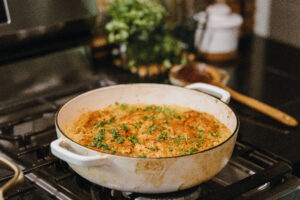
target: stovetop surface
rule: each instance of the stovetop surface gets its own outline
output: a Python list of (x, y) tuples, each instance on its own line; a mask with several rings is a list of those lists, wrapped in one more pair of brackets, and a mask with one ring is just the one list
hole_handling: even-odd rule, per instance
[[(68, 100), (88, 90), (114, 84), (136, 82), (148, 82), (169, 83), (166, 74), (154, 79), (142, 80), (122, 69), (112, 66), (109, 59), (105, 60), (94, 58), (90, 46), (77, 43), (69, 48), (57, 49), (36, 56), (22, 57), (3, 61), (0, 68), (0, 137), (0, 150), (14, 159), (18, 159), (27, 174), (26, 182), (17, 192), (24, 191), (24, 199), (90, 199), (101, 194), (102, 199), (108, 199), (110, 191), (89, 183), (77, 175), (64, 163), (49, 154), (49, 141), (56, 139), (53, 120), (56, 110)], [(239, 56), (233, 61), (229, 63), (217, 64), (230, 74), (230, 80), (228, 86), (244, 94), (248, 95), (280, 109), (290, 114), (300, 121), (300, 72), (299, 68), (300, 60), (296, 55), (300, 53), (299, 49), (292, 48), (275, 42), (255, 37), (249, 40), (242, 41)], [(209, 188), (213, 185), (226, 185), (223, 179), (232, 183), (238, 180), (226, 177), (227, 171), (234, 171), (240, 178), (244, 178), (271, 166), (278, 166), (280, 180), (298, 181), (293, 178), (289, 179), (285, 177), (292, 167), (294, 174), (300, 176), (300, 152), (298, 148), (300, 144), (300, 127), (290, 128), (285, 126), (232, 100), (230, 106), (236, 110), (241, 121), (241, 125), (236, 148), (233, 158), (228, 165), (220, 174), (222, 179), (215, 178), (207, 183), (204, 187)], [(37, 174), (51, 182), (60, 183), (53, 188), (47, 188), (41, 179), (36, 178)], [(250, 169), (244, 168), (237, 164), (236, 159), (240, 162), (251, 162)], [(9, 196), (10, 199), (20, 199), (16, 192)], [(41, 187), (45, 187), (53, 194), (43, 193)], [(71, 198), (65, 197), (65, 193), (70, 194)], [(0, 183), (9, 176), (5, 175)], [(32, 182), (39, 182), (38, 186)], [(49, 177), (49, 172), (54, 177)], [(292, 184), (294, 188), (298, 184)], [(39, 169), (42, 165), (45, 168)]]
[[(26, 48), (20, 53), (22, 57), (19, 59), (9, 56), (10, 60), (8, 61), (0, 57), (0, 62), (2, 61), (0, 69), (0, 108), (19, 100), (23, 101), (36, 95), (55, 91), (79, 83), (84, 85), (85, 81), (98, 79), (104, 81), (110, 81), (110, 84), (140, 82), (148, 82), (169, 83), (167, 73), (161, 76), (153, 79), (141, 79), (125, 70), (113, 66), (109, 57), (106, 59), (99, 59), (95, 58), (95, 50), (91, 50), (90, 45), (79, 45), (77, 37), (75, 42), (69, 41), (64, 43), (68, 43), (67, 47), (63, 46), (62, 42), (58, 42), (56, 46), (59, 46), (62, 50), (55, 49), (54, 44), (47, 44), (52, 51), (41, 49), (39, 54), (37, 54), (39, 47), (32, 51), (37, 56), (26, 56), (24, 60), (24, 52), (30, 52)], [(211, 63), (226, 70), (230, 76), (228, 86), (244, 94), (257, 99), (288, 113), (300, 121), (300, 67), (299, 49), (288, 46), (269, 40), (253, 37), (255, 38), (241, 40), (238, 58), (228, 63)], [(291, 164), (298, 167), (300, 164), (300, 152), (297, 147), (300, 145), (300, 127), (292, 128), (282, 125), (276, 121), (237, 102), (233, 100), (229, 103), (237, 112), (241, 120), (241, 130), (239, 134), (239, 140), (254, 146), (262, 150), (287, 161)]]

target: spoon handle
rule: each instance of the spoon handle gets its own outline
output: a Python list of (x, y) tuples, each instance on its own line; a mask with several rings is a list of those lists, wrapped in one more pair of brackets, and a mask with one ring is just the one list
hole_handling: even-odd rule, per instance
[(291, 116), (271, 106), (259, 101), (255, 99), (242, 94), (222, 84), (215, 84), (218, 86), (226, 90), (230, 93), (232, 98), (239, 102), (244, 104), (251, 108), (256, 110), (284, 124), (289, 126), (296, 127), (298, 124), (297, 120)]

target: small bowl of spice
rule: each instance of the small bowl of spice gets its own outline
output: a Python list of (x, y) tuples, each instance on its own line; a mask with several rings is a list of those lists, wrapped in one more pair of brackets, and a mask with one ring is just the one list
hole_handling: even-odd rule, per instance
[(205, 63), (197, 62), (189, 62), (188, 64), (184, 65), (177, 65), (171, 68), (170, 72), (169, 73), (169, 78), (170, 82), (174, 85), (180, 86), (184, 86), (193, 83), (197, 82), (212, 83), (221, 83), (224, 85), (226, 85), (229, 79), (229, 74), (224, 70), (217, 67), (212, 66)]

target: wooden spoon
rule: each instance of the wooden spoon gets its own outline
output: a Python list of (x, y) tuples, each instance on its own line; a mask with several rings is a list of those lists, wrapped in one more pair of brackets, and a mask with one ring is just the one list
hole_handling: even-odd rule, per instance
[(252, 98), (238, 92), (226, 86), (220, 82), (220, 78), (218, 74), (213, 67), (209, 67), (208, 65), (195, 62), (191, 62), (185, 66), (180, 69), (175, 72), (177, 73), (170, 72), (170, 77), (171, 83), (175, 78), (176, 82), (181, 81), (181, 83), (185, 85), (190, 83), (197, 82), (204, 82), (212, 84), (222, 88), (226, 90), (230, 93), (232, 98), (237, 101), (274, 119), (288, 126), (296, 127), (298, 124), (297, 120), (291, 116), (271, 106)]
[(216, 82), (215, 82), (211, 84), (213, 84), (222, 88), (226, 90), (230, 93), (232, 98), (239, 102), (244, 104), (251, 108), (256, 110), (284, 124), (289, 126), (296, 127), (298, 124), (297, 120), (291, 116), (271, 106), (259, 101), (255, 99), (242, 94), (220, 83)]

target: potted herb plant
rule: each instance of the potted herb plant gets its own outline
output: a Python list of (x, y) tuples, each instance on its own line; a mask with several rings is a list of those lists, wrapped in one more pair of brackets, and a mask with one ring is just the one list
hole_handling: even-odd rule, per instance
[[(151, 75), (151, 68), (154, 68), (154, 72), (160, 72), (165, 71), (175, 65), (186, 61), (180, 56), (182, 55), (184, 44), (176, 38), (172, 36), (172, 31), (168, 25), (167, 20), (167, 12), (164, 6), (159, 1), (151, 0), (115, 0), (108, 4), (107, 14), (109, 17), (105, 27), (108, 33), (108, 39), (109, 43), (115, 44), (119, 47), (120, 59), (117, 64), (129, 69), (133, 72), (138, 72), (140, 76)], [(141, 73), (142, 68), (144, 72)]]

